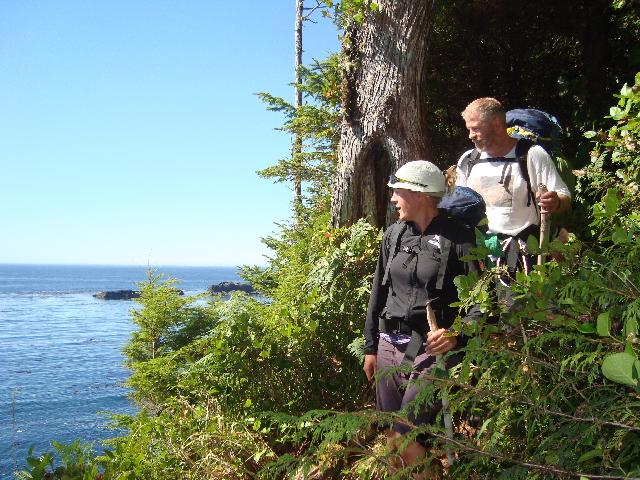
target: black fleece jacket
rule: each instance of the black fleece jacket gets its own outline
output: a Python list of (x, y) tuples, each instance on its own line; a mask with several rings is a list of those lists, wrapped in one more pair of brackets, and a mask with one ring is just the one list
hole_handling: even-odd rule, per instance
[[(376, 354), (379, 335), (379, 325), (381, 317), (404, 323), (403, 331), (407, 332), (407, 326), (424, 334), (429, 330), (427, 323), (425, 309), (429, 299), (436, 315), (438, 326), (442, 328), (448, 328), (453, 324), (458, 309), (448, 306), (452, 303), (458, 301), (457, 289), (452, 281), (456, 276), (480, 269), (476, 261), (460, 261), (461, 257), (468, 254), (470, 249), (475, 247), (475, 234), (473, 229), (450, 217), (440, 214), (431, 221), (425, 232), (419, 232), (414, 223), (408, 221), (400, 239), (400, 249), (392, 261), (390, 269), (390, 285), (382, 285), (387, 262), (395, 250), (395, 245), (390, 245), (392, 228), (388, 228), (383, 237), (369, 301), (364, 330), (365, 342), (365, 354)], [(442, 289), (436, 289), (437, 278), (441, 259), (441, 237), (448, 239), (451, 243)], [(463, 317), (463, 321), (469, 321), (480, 314), (479, 309), (474, 307)], [(459, 338), (458, 346), (464, 343), (464, 339)], [(394, 228), (402, 228), (394, 224)]]

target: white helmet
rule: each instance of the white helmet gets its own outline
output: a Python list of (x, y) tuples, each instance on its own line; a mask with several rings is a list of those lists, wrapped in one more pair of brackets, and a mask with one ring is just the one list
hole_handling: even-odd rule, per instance
[(397, 189), (405, 189), (425, 193), (438, 198), (444, 196), (446, 190), (445, 179), (441, 170), (431, 162), (422, 160), (418, 160), (409, 162), (400, 167), (395, 174), (390, 176), (388, 186)]

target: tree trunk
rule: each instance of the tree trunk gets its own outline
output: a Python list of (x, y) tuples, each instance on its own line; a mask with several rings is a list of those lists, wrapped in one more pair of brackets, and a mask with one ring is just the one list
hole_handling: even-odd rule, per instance
[(389, 205), (388, 176), (407, 161), (420, 159), (431, 160), (431, 150), (426, 136), (425, 87), (424, 69), (435, 5), (435, 0), (379, 0), (379, 11), (367, 13), (363, 23), (347, 30), (343, 48), (343, 55), (346, 66), (342, 90), (344, 114), (338, 153), (338, 171), (334, 196), (332, 200), (332, 222), (334, 226), (351, 224), (363, 216), (376, 226), (387, 226), (393, 219), (393, 212)]
[[(303, 11), (304, 4), (303, 0), (296, 0), (296, 9), (294, 35), (295, 44), (294, 73), (294, 84), (295, 102), (294, 104), (296, 111), (302, 106), (302, 94), (300, 73), (300, 69), (302, 62), (302, 33)], [(292, 158), (294, 166), (293, 179), (293, 196), (294, 208), (302, 204), (301, 166), (302, 140), (300, 133), (296, 133), (293, 140), (292, 153)]]

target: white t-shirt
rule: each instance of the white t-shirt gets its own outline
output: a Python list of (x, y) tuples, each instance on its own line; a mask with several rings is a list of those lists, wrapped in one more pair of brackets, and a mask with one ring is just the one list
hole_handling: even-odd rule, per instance
[[(458, 162), (456, 172), (456, 184), (469, 187), (478, 192), (485, 200), (489, 232), (506, 234), (514, 236), (531, 225), (539, 224), (539, 216), (537, 204), (533, 200), (527, 208), (528, 197), (526, 184), (517, 161), (492, 161), (486, 152), (481, 152), (467, 179), (467, 165), (471, 149), (463, 154)], [(570, 192), (558, 173), (552, 159), (542, 147), (535, 145), (528, 150), (527, 163), (531, 186), (534, 196), (540, 183), (546, 184), (548, 191), (555, 191), (560, 195), (570, 197)], [(515, 147), (504, 158), (516, 158)]]

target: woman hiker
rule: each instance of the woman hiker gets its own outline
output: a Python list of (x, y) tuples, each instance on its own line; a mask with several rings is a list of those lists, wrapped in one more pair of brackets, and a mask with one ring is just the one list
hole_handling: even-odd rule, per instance
[[(414, 381), (435, 367), (436, 356), (464, 346), (465, 338), (445, 335), (457, 315), (457, 309), (448, 306), (459, 299), (453, 280), (457, 275), (479, 270), (476, 262), (459, 260), (475, 246), (474, 229), (438, 211), (438, 204), (446, 189), (444, 175), (435, 165), (427, 161), (418, 160), (406, 163), (390, 179), (388, 186), (394, 189), (391, 200), (397, 211), (400, 220), (387, 229), (384, 235), (372, 287), (365, 324), (365, 350), (364, 371), (369, 381), (375, 381), (377, 409), (384, 412), (397, 412), (415, 399), (421, 384)], [(398, 452), (405, 466), (413, 464), (426, 454), (429, 444), (427, 437), (410, 442)], [(426, 404), (417, 414), (410, 407), (407, 420), (414, 425), (434, 423), (440, 406)], [(398, 448), (400, 437), (411, 429), (406, 423), (394, 422), (386, 433), (388, 443), (393, 448)], [(433, 332), (428, 327), (426, 313), (427, 304), (431, 305), (439, 328)], [(410, 375), (397, 370), (401, 363), (411, 367)], [(447, 364), (451, 366), (460, 360), (460, 354), (449, 357)], [(423, 474), (414, 474), (414, 479), (431, 478), (428, 471)], [(384, 370), (394, 366), (394, 371), (385, 374)]]

